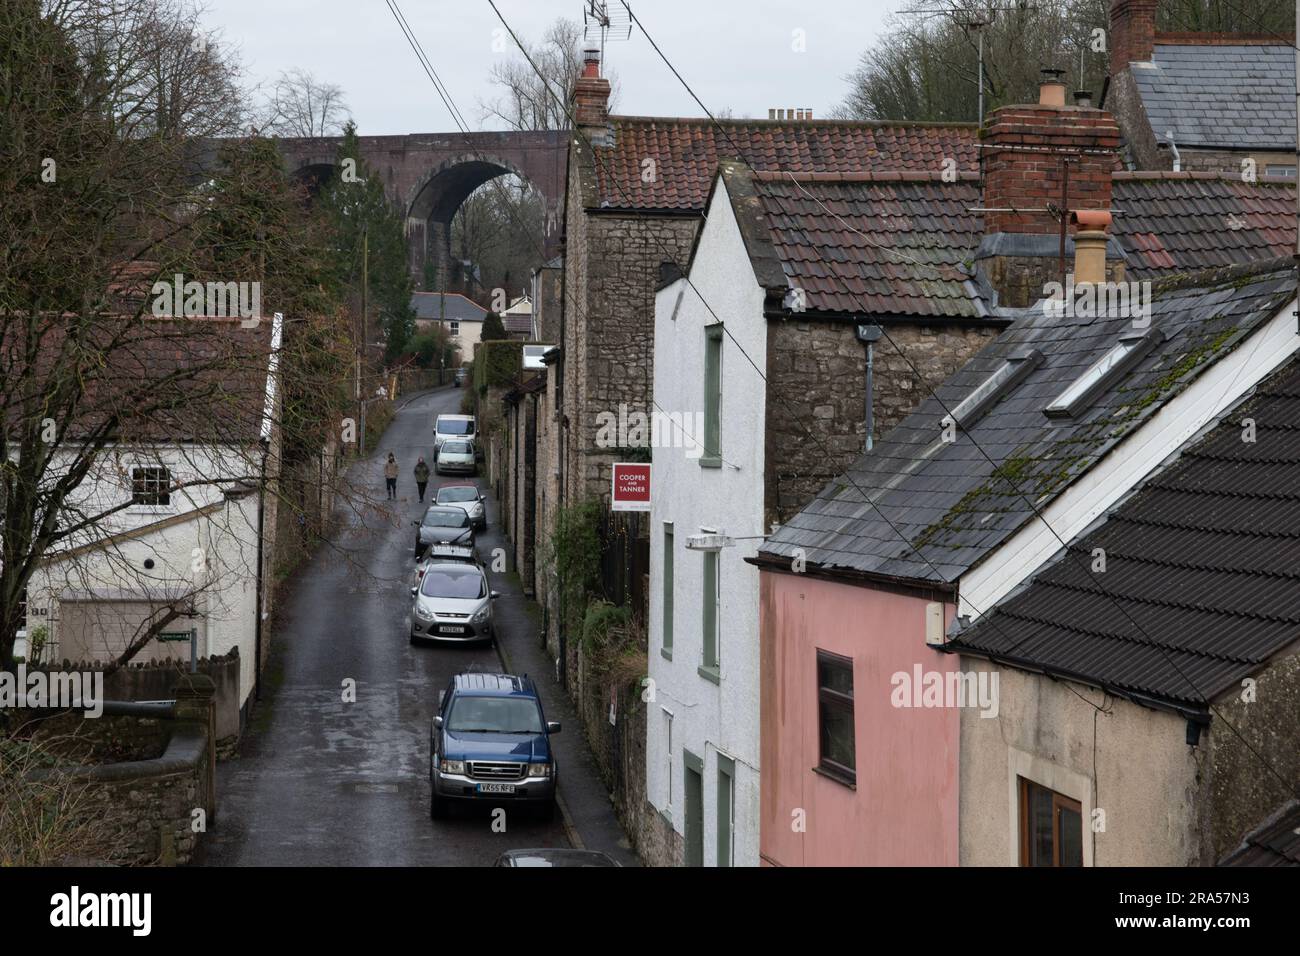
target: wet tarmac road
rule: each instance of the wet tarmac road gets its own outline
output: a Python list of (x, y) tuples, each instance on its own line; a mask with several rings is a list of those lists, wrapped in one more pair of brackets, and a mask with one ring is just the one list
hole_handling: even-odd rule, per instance
[[(429, 727), (439, 694), (453, 674), (465, 668), (500, 671), (501, 663), (493, 647), (411, 646), (408, 641), (407, 620), (412, 567), (413, 526), (440, 481), (464, 480), (432, 477), (425, 505), (419, 505), (411, 471), (419, 454), (431, 462), (433, 423), (438, 412), (458, 412), (461, 389), (444, 389), (416, 397), (401, 407), (374, 456), (353, 466), (350, 480), (371, 492), (369, 508), (352, 508), (332, 543), (297, 571), (282, 600), (264, 689), (239, 757), (218, 766), (218, 814), (209, 832), (206, 865), (372, 866), (377, 865), (488, 865), (506, 848), (570, 845), (560, 818), (544, 823), (522, 812), (507, 812), (504, 832), (494, 832), (490, 808), (469, 808), (437, 822), (429, 818)], [(381, 461), (392, 450), (401, 467), (397, 502), (385, 501)], [(481, 554), (500, 545), (495, 501), (489, 503), (489, 530), (478, 537)], [(489, 575), (494, 590), (516, 587), (505, 575)], [(344, 681), (355, 681), (356, 703), (344, 703)], [(527, 626), (519, 617), (498, 618), (498, 627)]]

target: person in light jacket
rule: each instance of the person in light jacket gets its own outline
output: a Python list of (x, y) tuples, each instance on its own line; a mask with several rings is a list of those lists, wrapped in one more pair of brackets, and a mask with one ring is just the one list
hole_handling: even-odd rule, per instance
[(429, 482), (430, 470), (423, 457), (419, 457), (418, 461), (414, 468), (414, 473), (420, 503), (424, 501), (428, 480)]
[(399, 471), (398, 464), (393, 453), (390, 452), (384, 467), (384, 475), (386, 480), (387, 496), (390, 501), (396, 499), (396, 483)]

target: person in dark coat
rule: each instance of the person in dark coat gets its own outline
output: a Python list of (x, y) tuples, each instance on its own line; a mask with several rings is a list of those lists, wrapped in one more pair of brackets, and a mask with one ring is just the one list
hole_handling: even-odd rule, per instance
[(429, 482), (430, 470), (423, 457), (420, 457), (417, 462), (414, 468), (414, 473), (420, 503), (424, 501), (428, 480)]

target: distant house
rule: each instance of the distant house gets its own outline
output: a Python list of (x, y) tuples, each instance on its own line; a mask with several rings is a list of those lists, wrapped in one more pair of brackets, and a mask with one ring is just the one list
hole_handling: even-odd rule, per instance
[(532, 301), (529, 296), (525, 295), (517, 298), (502, 312), (501, 316), (504, 328), (509, 338), (524, 341), (533, 341), (535, 337), (534, 312)]
[(558, 256), (535, 268), (530, 277), (530, 288), (529, 297), (532, 303), (534, 336), (535, 340), (547, 342), (560, 341), (564, 296), (563, 285), (564, 259)]
[(481, 340), (482, 326), (487, 313), (486, 309), (459, 293), (429, 292), (414, 292), (411, 299), (411, 308), (414, 313), (417, 333), (426, 330), (435, 324), (441, 325), (447, 333), (453, 346), (457, 348), (465, 361), (472, 359), (476, 347)]
[(1101, 104), (1119, 118), (1128, 159), (1138, 169), (1214, 170), (1238, 176), (1249, 173), (1258, 178), (1297, 178), (1296, 56), (1293, 36), (1213, 33), (1164, 33), (1154, 30), (1159, 0), (1112, 0), (1110, 17), (1111, 73)]

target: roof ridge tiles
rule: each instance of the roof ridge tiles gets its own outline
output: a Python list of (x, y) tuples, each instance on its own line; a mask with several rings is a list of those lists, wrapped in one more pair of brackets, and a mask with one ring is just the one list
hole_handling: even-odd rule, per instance
[(778, 169), (750, 170), (749, 176), (760, 182), (830, 183), (917, 182), (980, 182), (980, 173), (974, 170), (957, 171), (955, 180), (953, 174), (935, 170), (865, 170), (849, 172), (824, 172)]
[(1207, 288), (1241, 279), (1258, 278), (1262, 279), (1275, 273), (1296, 270), (1297, 264), (1294, 256), (1282, 256), (1180, 273), (1157, 279), (1153, 282), (1152, 293), (1156, 295), (1187, 288)]
[(610, 124), (633, 123), (639, 124), (656, 123), (667, 125), (714, 125), (738, 127), (750, 125), (799, 127), (834, 126), (848, 128), (879, 129), (910, 128), (960, 129), (979, 130), (979, 124), (971, 122), (939, 121), (869, 120), (825, 118), (796, 119), (742, 118), (728, 117), (724, 118), (638, 115), (616, 115), (609, 115)]

